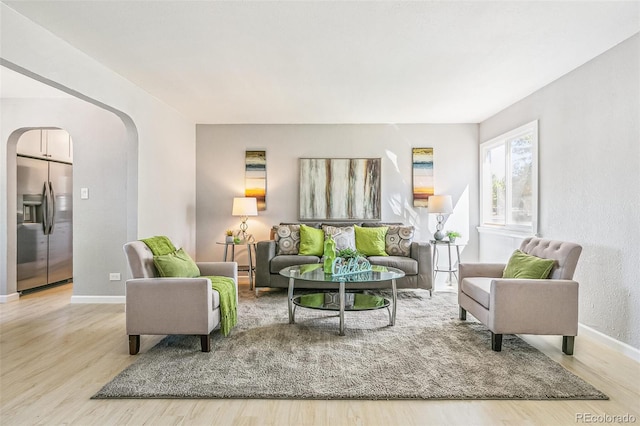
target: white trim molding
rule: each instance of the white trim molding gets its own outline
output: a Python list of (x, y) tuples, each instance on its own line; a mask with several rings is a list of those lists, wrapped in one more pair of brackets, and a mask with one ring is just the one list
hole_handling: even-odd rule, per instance
[(637, 362), (640, 362), (640, 349), (635, 348), (625, 343), (615, 339), (603, 333), (581, 323), (578, 324), (579, 335), (582, 335), (600, 343), (607, 347), (632, 359)]
[(0, 304), (5, 303), (7, 303), (19, 300), (20, 296), (19, 293), (15, 292), (17, 293), (13, 293), (6, 295), (0, 295)]
[(126, 301), (125, 296), (75, 296), (75, 295), (71, 297), (70, 303), (73, 304), (125, 304)]

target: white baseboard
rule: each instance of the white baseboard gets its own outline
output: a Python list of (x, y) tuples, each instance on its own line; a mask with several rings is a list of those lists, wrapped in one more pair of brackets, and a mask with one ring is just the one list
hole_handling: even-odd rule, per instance
[(124, 295), (120, 296), (72, 296), (70, 302), (72, 304), (124, 304), (126, 300)]
[(19, 298), (20, 296), (18, 292), (7, 295), (0, 295), (0, 303), (7, 303), (19, 300)]
[(578, 326), (579, 334), (592, 339), (608, 347), (613, 350), (622, 354), (640, 363), (640, 350), (625, 343), (617, 340), (603, 333), (581, 323), (579, 323)]

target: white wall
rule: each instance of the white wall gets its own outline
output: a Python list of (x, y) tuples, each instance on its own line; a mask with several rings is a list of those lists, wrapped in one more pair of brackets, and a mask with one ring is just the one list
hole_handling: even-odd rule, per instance
[[(126, 191), (126, 206), (113, 208), (120, 214), (126, 210), (126, 240), (164, 233), (195, 256), (195, 124), (120, 76), (17, 13), (0, 2), (0, 64), (71, 93), (111, 111), (119, 116), (125, 127), (124, 151), (121, 144), (103, 146), (104, 158), (119, 158), (127, 164), (127, 183), (125, 189), (113, 185), (112, 191)], [(15, 251), (15, 245), (9, 245), (7, 234), (16, 218), (7, 213), (7, 177), (8, 141), (4, 138), (0, 143), (0, 162), (3, 171), (0, 175), (0, 239), (0, 295), (15, 291), (15, 265), (10, 258)], [(111, 173), (123, 172), (102, 167), (99, 162), (92, 165), (93, 178), (109, 180)], [(119, 252), (112, 257), (122, 256), (121, 245), (127, 241), (120, 238), (121, 230), (116, 230), (108, 237), (109, 246), (120, 246)], [(111, 294), (113, 283), (105, 282), (98, 292), (87, 296)], [(108, 218), (100, 221), (103, 227), (110, 227)], [(2, 129), (2, 135), (11, 134), (15, 129)], [(94, 238), (92, 247), (103, 243)], [(100, 282), (108, 277), (97, 276)]]
[(542, 237), (578, 242), (584, 248), (574, 277), (580, 284), (580, 323), (636, 348), (640, 348), (640, 212), (640, 35), (631, 38), (521, 101), (480, 124), (480, 143), (534, 119), (539, 119), (539, 232)]
[[(126, 277), (127, 266), (119, 243), (127, 238), (127, 160), (121, 156), (126, 150), (126, 130), (123, 122), (113, 113), (78, 99), (66, 99), (1, 99), (3, 113), (0, 119), (1, 139), (9, 142), (6, 148), (11, 154), (7, 159), (8, 211), (13, 212), (17, 211), (16, 200), (15, 145), (22, 130), (32, 127), (58, 127), (68, 131), (74, 143), (73, 192), (74, 295), (113, 295), (124, 294), (124, 282), (107, 282), (108, 272), (119, 272)], [(8, 245), (15, 248), (16, 236), (15, 213), (8, 218), (14, 225), (8, 229)], [(89, 200), (80, 200), (79, 191), (82, 186), (90, 189)], [(15, 249), (8, 255), (15, 264)], [(12, 269), (11, 282), (15, 282)], [(109, 178), (104, 177), (108, 170)]]
[(267, 165), (267, 210), (260, 212), (258, 217), (249, 218), (249, 231), (259, 240), (268, 239), (271, 226), (283, 222), (298, 220), (298, 159), (302, 157), (320, 158), (335, 157), (350, 158), (382, 157), (382, 219), (416, 225), (416, 241), (429, 241), (435, 228), (435, 218), (424, 210), (412, 207), (412, 147), (434, 147), (435, 188), (436, 194), (452, 194), (456, 210), (444, 228), (458, 230), (469, 243), (462, 254), (464, 259), (477, 260), (477, 227), (478, 167), (477, 124), (445, 125), (375, 125), (363, 124), (359, 125), (197, 125), (197, 251), (199, 260), (221, 260), (223, 247), (215, 243), (223, 240), (225, 228), (238, 229), (240, 218), (231, 216), (232, 198), (244, 194), (245, 150), (265, 150)]

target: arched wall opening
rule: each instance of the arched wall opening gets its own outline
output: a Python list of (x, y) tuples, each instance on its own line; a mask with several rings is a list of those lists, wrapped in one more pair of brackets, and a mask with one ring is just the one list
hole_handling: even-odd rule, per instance
[[(123, 243), (137, 237), (137, 220), (138, 198), (137, 190), (138, 162), (138, 134), (134, 122), (128, 115), (1, 59), (0, 65), (69, 94), (70, 98), (1, 98), (2, 115), (0, 119), (0, 164), (3, 170), (0, 180), (0, 188), (5, 195), (0, 200), (0, 284), (0, 303), (16, 299), (16, 216), (17, 206), (16, 183), (16, 144), (21, 134), (32, 128), (50, 127), (61, 128), (69, 132), (74, 142), (73, 210), (74, 252), (74, 298), (95, 295), (120, 297), (124, 294), (124, 279), (128, 273), (121, 247)], [(123, 280), (111, 282), (107, 279), (110, 272), (120, 272)], [(90, 198), (82, 201), (79, 194), (80, 188), (89, 188)]]

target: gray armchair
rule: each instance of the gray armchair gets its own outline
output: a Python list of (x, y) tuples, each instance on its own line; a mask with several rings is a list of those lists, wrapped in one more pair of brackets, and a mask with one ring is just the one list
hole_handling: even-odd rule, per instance
[(465, 321), (467, 311), (488, 327), (491, 332), (491, 346), (494, 351), (501, 351), (502, 334), (563, 335), (562, 351), (568, 355), (573, 355), (574, 341), (578, 327), (578, 282), (573, 280), (573, 275), (583, 247), (573, 243), (549, 240), (531, 237), (524, 240), (519, 249), (523, 252), (537, 257), (556, 260), (548, 279), (501, 279), (506, 264), (462, 263), (459, 268), (459, 285), (458, 298), (460, 319)]
[[(203, 353), (211, 350), (209, 333), (220, 326), (220, 299), (217, 291), (213, 290), (209, 278), (157, 278), (157, 271), (153, 262), (153, 255), (145, 243), (138, 241), (125, 243), (124, 249), (133, 278), (126, 281), (126, 329), (129, 336), (129, 350), (131, 355), (138, 354), (140, 346), (140, 335), (163, 335), (180, 334), (199, 335), (201, 339), (201, 346)], [(196, 262), (202, 276), (224, 276), (233, 278), (236, 283), (236, 298), (237, 296), (237, 262)]]

